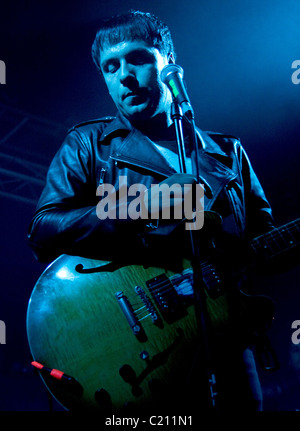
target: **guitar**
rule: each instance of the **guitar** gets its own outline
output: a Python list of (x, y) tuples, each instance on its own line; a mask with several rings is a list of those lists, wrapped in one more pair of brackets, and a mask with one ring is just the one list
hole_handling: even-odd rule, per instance
[[(188, 261), (184, 259), (175, 271), (164, 268), (135, 265), (120, 266), (116, 263), (66, 255), (62, 255), (50, 264), (38, 280), (30, 297), (27, 313), (27, 334), (33, 360), (45, 366), (40, 371), (42, 379), (54, 397), (68, 410), (83, 409), (105, 411), (123, 411), (124, 406), (150, 406), (158, 400), (164, 400), (172, 394), (186, 396), (184, 391), (198, 351), (195, 311), (193, 304), (193, 272)], [(205, 284), (206, 307), (209, 315), (211, 326), (217, 330), (228, 322), (228, 306), (226, 284), (209, 260), (201, 263), (203, 279)], [(250, 245), (255, 253), (262, 254), (268, 260), (292, 249), (296, 249), (299, 244), (299, 219), (253, 239)], [(268, 297), (246, 295), (241, 292), (241, 313), (255, 332), (266, 326), (273, 316), (273, 303)], [(50, 373), (51, 369), (63, 371), (65, 379), (56, 380), (57, 372)]]

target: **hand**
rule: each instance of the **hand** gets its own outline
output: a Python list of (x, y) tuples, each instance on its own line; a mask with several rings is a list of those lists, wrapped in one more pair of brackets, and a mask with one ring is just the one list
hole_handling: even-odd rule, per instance
[(176, 173), (169, 177), (165, 180), (158, 184), (152, 185), (150, 189), (146, 190), (142, 200), (142, 212), (143, 218), (160, 219), (170, 220), (177, 219), (184, 219), (184, 201), (189, 202), (191, 207), (190, 211), (192, 212), (194, 189), (196, 189), (192, 186), (196, 184), (196, 180), (194, 176), (190, 174), (182, 174)]

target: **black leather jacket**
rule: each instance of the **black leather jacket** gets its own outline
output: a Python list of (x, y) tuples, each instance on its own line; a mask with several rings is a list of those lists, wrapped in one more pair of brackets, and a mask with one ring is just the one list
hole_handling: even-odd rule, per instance
[[(154, 229), (143, 220), (117, 219), (100, 220), (96, 214), (96, 206), (100, 199), (96, 195), (96, 189), (101, 182), (112, 184), (117, 188), (119, 176), (127, 176), (128, 187), (136, 183), (142, 183), (148, 188), (152, 184), (158, 183), (176, 172), (153, 146), (150, 140), (137, 130), (132, 128), (118, 115), (114, 118), (107, 118), (81, 123), (70, 130), (64, 142), (51, 163), (45, 186), (29, 229), (28, 237), (35, 254), (40, 261), (50, 261), (64, 253), (92, 257), (102, 259), (123, 258), (130, 253), (142, 257), (149, 244), (161, 244), (161, 236), (172, 238), (178, 229), (178, 224), (167, 231), (164, 225)], [(199, 160), (200, 174), (207, 186), (205, 197), (205, 210), (216, 210), (223, 218), (223, 231), (241, 238), (248, 238), (269, 230), (273, 223), (270, 206), (238, 138), (217, 133), (201, 132), (206, 146), (199, 150)]]

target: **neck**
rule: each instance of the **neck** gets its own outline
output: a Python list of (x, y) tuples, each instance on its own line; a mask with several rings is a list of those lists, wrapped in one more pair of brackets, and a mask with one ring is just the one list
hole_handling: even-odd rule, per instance
[(162, 113), (155, 116), (147, 120), (131, 121), (131, 123), (134, 127), (153, 140), (170, 140), (175, 138), (175, 132), (172, 126), (172, 121), (170, 117), (167, 113)]

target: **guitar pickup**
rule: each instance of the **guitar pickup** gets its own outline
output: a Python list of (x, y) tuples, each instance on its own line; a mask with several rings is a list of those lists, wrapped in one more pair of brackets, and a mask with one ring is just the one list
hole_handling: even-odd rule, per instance
[(170, 323), (186, 315), (186, 311), (178, 294), (176, 290), (169, 279), (164, 273), (160, 275), (147, 281), (146, 283), (149, 290), (157, 305), (159, 310), (166, 321)]

